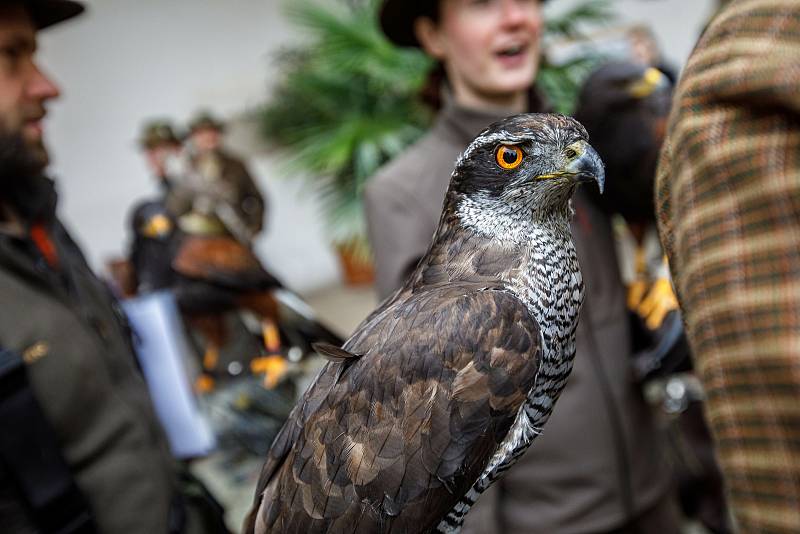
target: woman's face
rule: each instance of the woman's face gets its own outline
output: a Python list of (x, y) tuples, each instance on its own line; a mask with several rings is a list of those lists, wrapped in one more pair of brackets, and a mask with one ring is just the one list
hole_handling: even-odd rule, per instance
[(533, 83), (539, 65), (539, 43), (542, 25), (540, 0), (440, 0), (440, 19), (437, 24), (427, 18), (419, 18), (416, 23), (417, 36), (427, 52), (444, 63), (448, 78), (457, 100), (467, 103), (500, 103), (527, 91)]

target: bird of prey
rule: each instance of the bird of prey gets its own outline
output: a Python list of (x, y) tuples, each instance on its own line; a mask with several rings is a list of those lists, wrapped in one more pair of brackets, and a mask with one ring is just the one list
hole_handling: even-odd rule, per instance
[(594, 147), (604, 162), (607, 175), (611, 177), (606, 193), (601, 197), (590, 190), (589, 197), (608, 213), (620, 213), (631, 223), (655, 223), (654, 190), (655, 172), (671, 102), (671, 85), (666, 75), (654, 68), (627, 62), (611, 62), (601, 66), (588, 77), (582, 88), (574, 116), (586, 128), (593, 140)]
[(590, 193), (590, 198), (607, 213), (621, 215), (626, 225), (616, 224), (616, 239), (621, 250), (620, 263), (628, 274), (628, 306), (636, 319), (633, 331), (636, 354), (634, 358), (635, 374), (641, 379), (690, 369), (691, 360), (676, 297), (669, 279), (669, 269), (660, 246), (656, 225), (654, 186), (657, 162), (664, 136), (671, 96), (671, 86), (666, 76), (656, 69), (634, 63), (617, 61), (600, 66), (587, 79), (581, 92), (575, 116), (584, 125), (594, 141), (594, 146), (605, 163), (606, 172), (611, 178), (607, 193), (602, 198)]
[[(266, 374), (264, 382), (271, 386), (288, 371), (286, 360), (278, 356), (281, 338), (309, 353), (313, 342), (341, 343), (341, 338), (303, 309), (302, 301), (264, 268), (253, 250), (226, 234), (214, 235), (196, 235), (181, 230), (174, 215), (167, 210), (163, 201), (148, 201), (138, 204), (132, 215), (133, 242), (131, 250), (131, 260), (138, 283), (139, 294), (168, 288), (173, 291), (184, 319), (192, 329), (202, 334), (205, 346), (202, 364), (207, 375), (199, 385), (210, 384), (211, 376), (225, 373), (226, 366), (219, 356), (221, 349), (233, 338), (230, 321), (242, 323), (234, 314), (242, 310), (250, 311), (262, 320), (263, 349), (268, 353), (264, 358), (257, 358), (258, 346), (252, 354), (242, 354), (251, 359), (251, 371)], [(249, 350), (250, 344), (244, 343), (244, 350)]]
[(544, 425), (573, 365), (577, 320), (583, 297), (583, 283), (569, 229), (571, 196), (579, 182), (595, 181), (602, 189), (605, 171), (581, 124), (560, 115), (528, 114), (504, 119), (481, 132), (458, 159), (446, 197), (440, 223), (429, 250), (405, 285), (369, 316), (342, 347), (319, 347), (329, 361), (298, 403), (275, 440), (264, 465), (245, 530), (250, 533), (367, 532), (458, 532), (466, 513), (481, 493), (525, 451)]

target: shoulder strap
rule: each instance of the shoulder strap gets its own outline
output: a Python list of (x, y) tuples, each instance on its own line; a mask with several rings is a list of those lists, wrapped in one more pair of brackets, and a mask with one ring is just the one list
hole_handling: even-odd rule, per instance
[(29, 385), (26, 366), (19, 354), (0, 348), (0, 428), (4, 429), (0, 434), (0, 458), (19, 489), (34, 523), (44, 534), (93, 534), (97, 532), (87, 501), (76, 485), (61, 452), (56, 436), (35, 398)]

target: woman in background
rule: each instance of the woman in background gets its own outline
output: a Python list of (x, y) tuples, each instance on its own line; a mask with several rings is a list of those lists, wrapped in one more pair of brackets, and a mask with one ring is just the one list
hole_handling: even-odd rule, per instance
[[(464, 533), (523, 533), (679, 532), (679, 520), (672, 498), (669, 469), (664, 458), (662, 443), (649, 411), (630, 378), (631, 341), (622, 288), (608, 218), (578, 194), (574, 200), (577, 213), (573, 233), (586, 284), (586, 299), (577, 335), (577, 354), (574, 370), (543, 434), (518, 464), (483, 496), (467, 517)], [(369, 235), (375, 256), (378, 293), (383, 299), (399, 287), (426, 251), (439, 219), (442, 204), (456, 157), (481, 130), (497, 120), (516, 113), (546, 110), (533, 84), (539, 68), (543, 21), (540, 0), (444, 0), (421, 2), (385, 0), (379, 17), (384, 32), (395, 45), (419, 47), (439, 62), (424, 92), (425, 100), (439, 109), (435, 124), (424, 137), (378, 172), (366, 188), (365, 201)]]

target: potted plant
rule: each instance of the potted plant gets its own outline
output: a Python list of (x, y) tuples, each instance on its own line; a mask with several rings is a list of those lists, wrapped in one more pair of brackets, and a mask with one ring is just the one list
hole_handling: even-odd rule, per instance
[[(370, 280), (371, 266), (361, 199), (365, 184), (378, 168), (418, 138), (430, 124), (433, 116), (416, 97), (431, 65), (430, 59), (419, 50), (397, 48), (386, 40), (377, 24), (378, 0), (363, 0), (321, 5), (311, 0), (293, 0), (286, 8), (287, 16), (311, 37), (308, 43), (282, 52), (278, 59), (283, 74), (262, 113), (263, 132), (267, 141), (285, 149), (292, 176), (303, 176), (320, 199), (332, 242), (339, 252), (345, 274), (353, 282)], [(544, 63), (540, 74), (541, 86), (558, 112), (570, 112), (580, 83), (594, 60), (590, 57), (581, 57), (559, 66)], [(590, 1), (547, 23), (549, 35), (574, 36), (580, 24), (608, 19), (607, 2)]]

